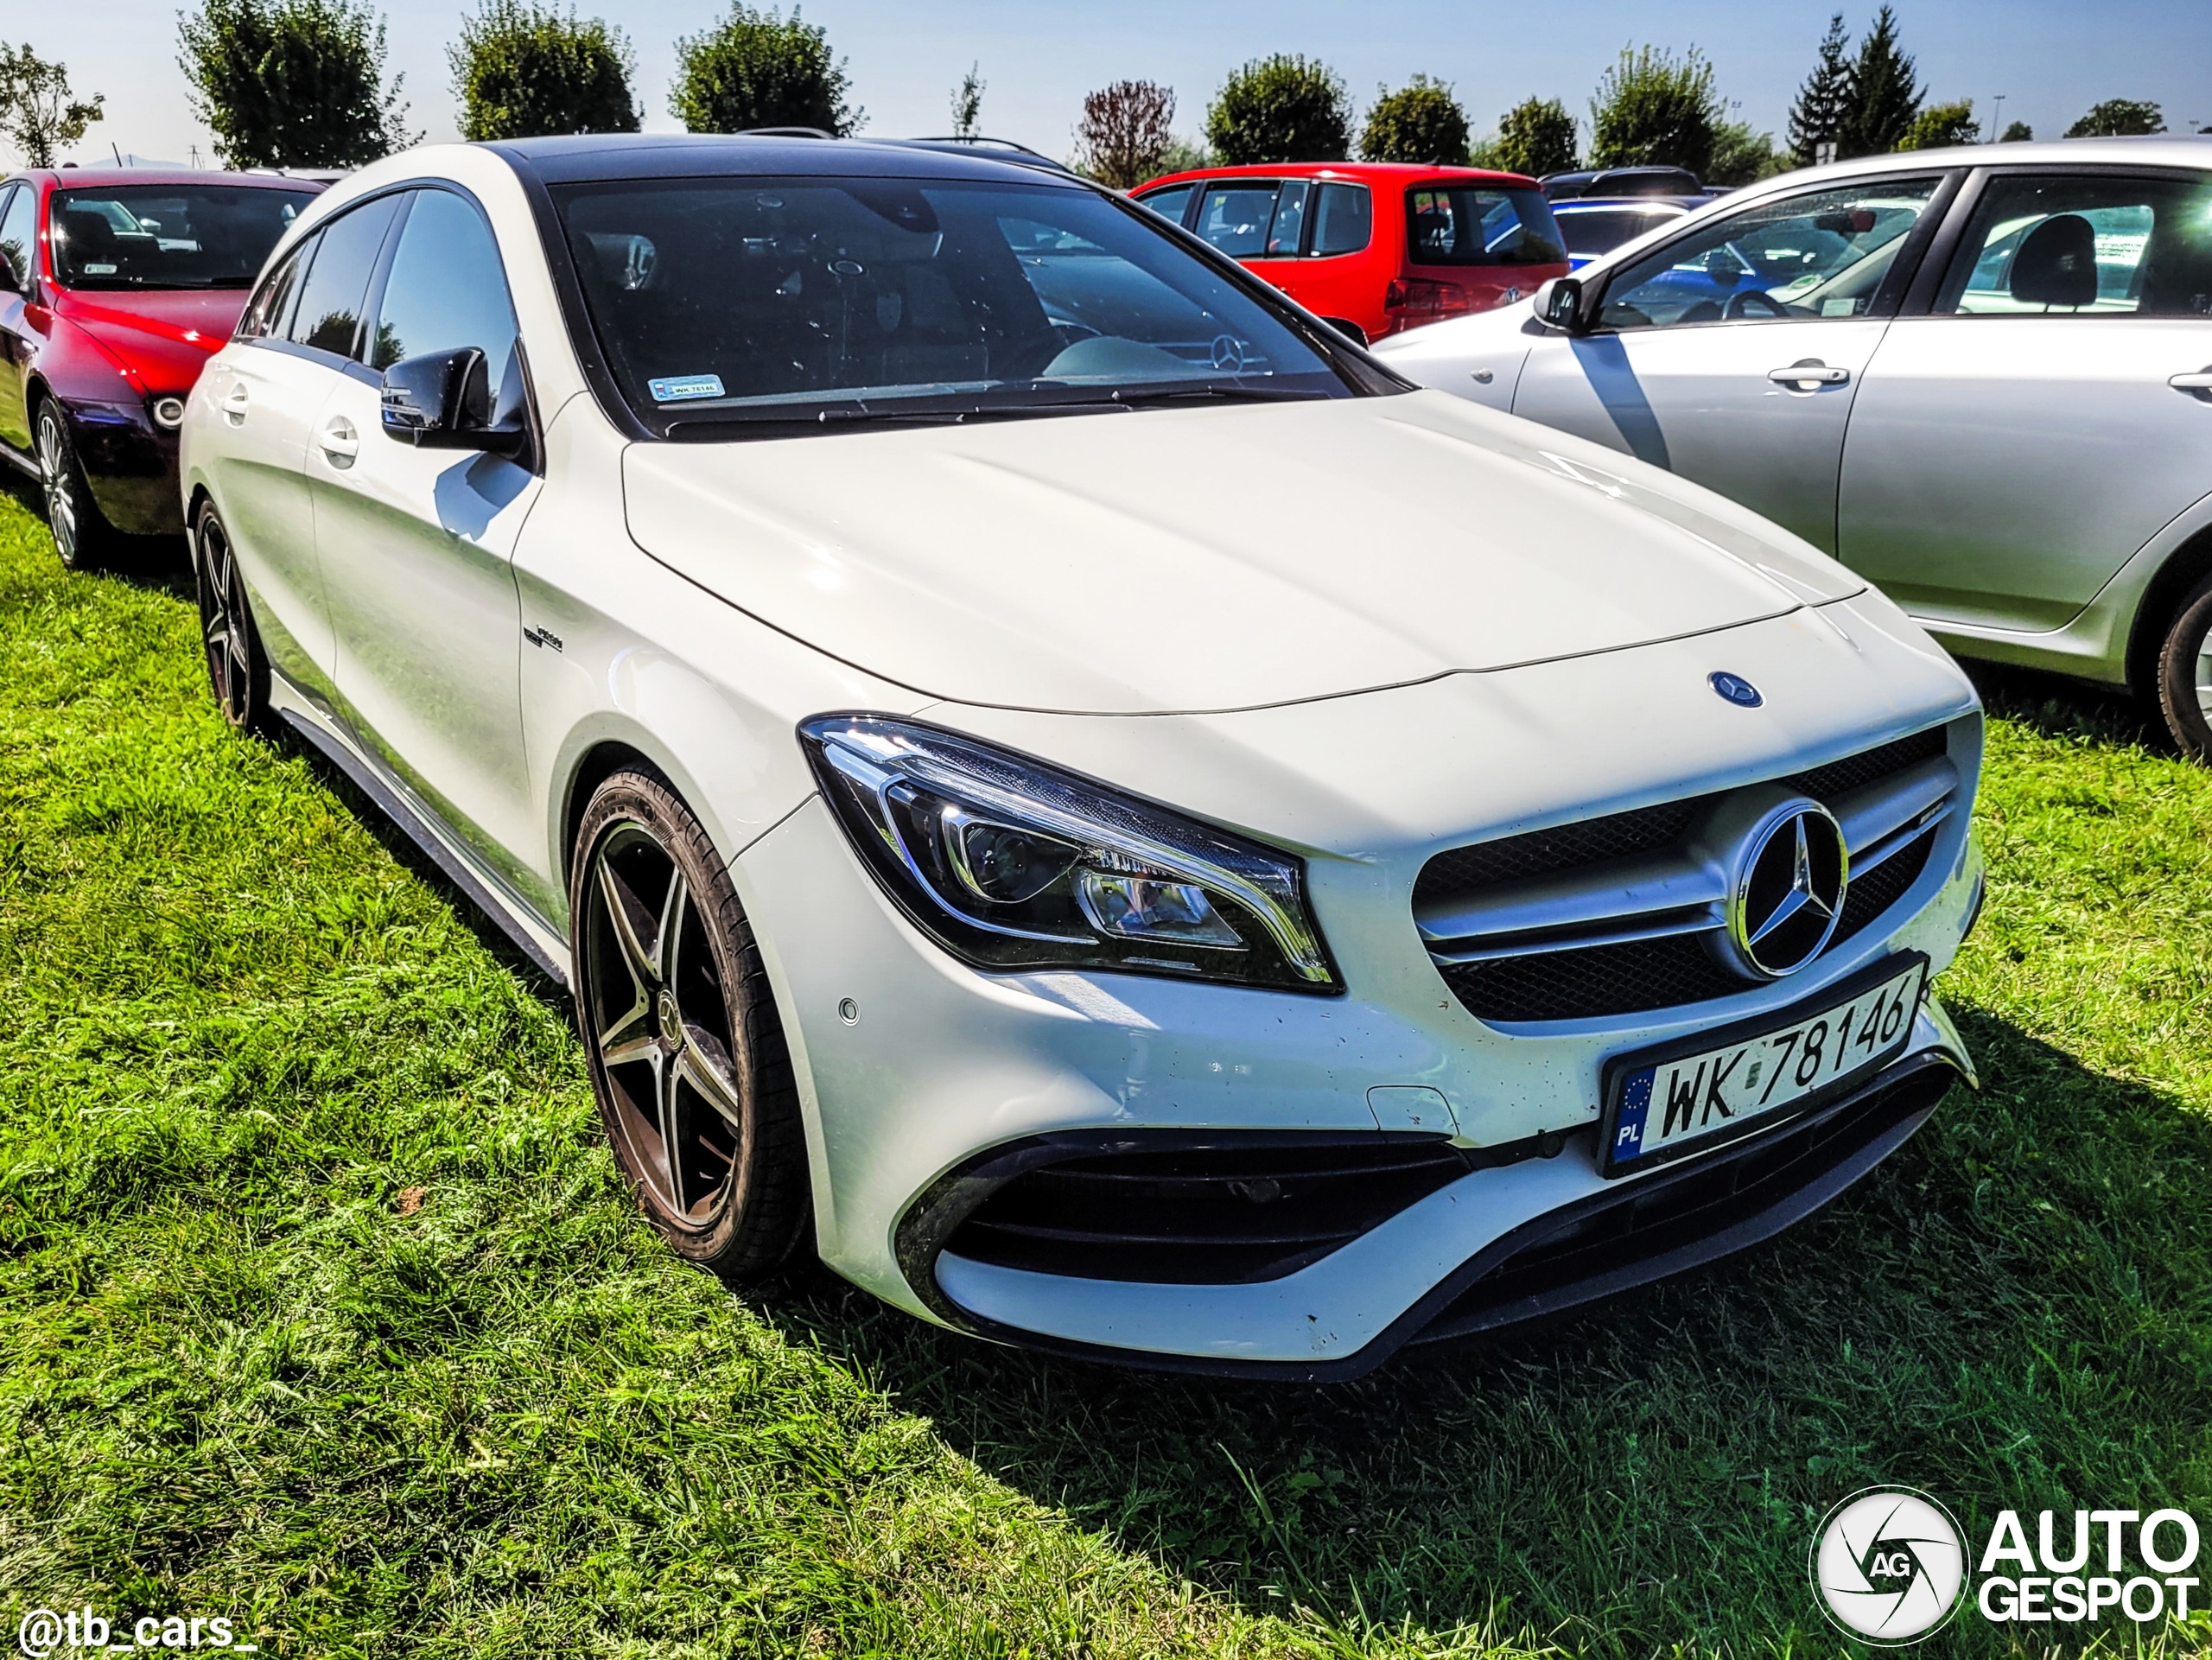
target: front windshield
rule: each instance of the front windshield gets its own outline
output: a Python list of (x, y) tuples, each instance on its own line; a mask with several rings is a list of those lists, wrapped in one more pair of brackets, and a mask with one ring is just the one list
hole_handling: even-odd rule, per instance
[(1081, 188), (911, 180), (715, 178), (590, 183), (559, 191), (559, 207), (598, 341), (630, 406), (664, 433), (678, 424), (1019, 413), (1186, 397), (1345, 397), (1351, 390), (1319, 349), (1142, 214)]
[(55, 193), (50, 206), (51, 245), (57, 280), (66, 288), (87, 289), (249, 288), (270, 251), (315, 193), (275, 188), (186, 185), (81, 188)]

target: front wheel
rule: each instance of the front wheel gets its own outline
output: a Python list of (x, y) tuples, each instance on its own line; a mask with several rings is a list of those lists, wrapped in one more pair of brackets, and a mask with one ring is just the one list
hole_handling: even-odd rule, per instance
[(2158, 682), (2161, 709), (2171, 736), (2186, 754), (2201, 762), (2212, 762), (2212, 576), (2208, 576), (2183, 601), (2164, 640), (2158, 661)]
[(571, 940), (578, 1021), (597, 1102), (617, 1160), (646, 1217), (679, 1255), (735, 1284), (759, 1278), (780, 1264), (799, 1240), (807, 1219), (809, 1194), (797, 1084), (760, 956), (728, 873), (699, 822), (659, 773), (642, 768), (614, 773), (593, 793), (579, 828), (570, 881)]
[(48, 523), (61, 564), (71, 571), (97, 569), (111, 556), (118, 537), (94, 501), (71, 442), (63, 412), (50, 396), (41, 400), (36, 418), (34, 442)]

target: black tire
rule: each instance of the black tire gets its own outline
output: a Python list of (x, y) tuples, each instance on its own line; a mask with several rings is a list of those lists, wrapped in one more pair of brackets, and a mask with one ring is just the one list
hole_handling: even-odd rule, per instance
[(2158, 665), (2158, 700), (2169, 731), (2183, 753), (2199, 762), (2212, 763), (2212, 576), (2206, 577), (2183, 600), (2162, 645)]
[(60, 405), (50, 396), (41, 398), (35, 421), (33, 448), (39, 467), (47, 519), (61, 564), (73, 571), (101, 569), (114, 556), (121, 537), (99, 509), (89, 488)]
[(195, 516), (191, 532), (192, 561), (202, 629), (203, 650), (212, 694), (229, 725), (241, 733), (264, 735), (269, 731), (269, 666), (251, 614), (248, 593), (229, 537), (212, 503), (203, 502)]
[(697, 820), (660, 773), (642, 767), (617, 773), (597, 787), (585, 808), (575, 845), (569, 892), (576, 1013), (598, 1105), (618, 1162), (647, 1218), (680, 1256), (734, 1285), (759, 1279), (784, 1262), (801, 1238), (810, 1214), (804, 1143), (794, 1072), (760, 953), (725, 867)]

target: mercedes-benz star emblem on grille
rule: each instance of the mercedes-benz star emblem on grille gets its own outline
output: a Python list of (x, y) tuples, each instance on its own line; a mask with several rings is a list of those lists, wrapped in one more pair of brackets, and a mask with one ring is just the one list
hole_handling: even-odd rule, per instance
[(1763, 704), (1763, 696), (1752, 684), (1741, 677), (1727, 671), (1715, 671), (1708, 676), (1708, 683), (1718, 695), (1732, 703), (1743, 708), (1758, 708)]
[(1841, 915), (1848, 877), (1847, 851), (1840, 824), (1821, 804), (1802, 797), (1785, 801), (1762, 815), (1741, 844), (1733, 865), (1727, 907), (1727, 939), (1738, 971), (1752, 979), (1770, 980), (1793, 974), (1816, 958), (1833, 936)]

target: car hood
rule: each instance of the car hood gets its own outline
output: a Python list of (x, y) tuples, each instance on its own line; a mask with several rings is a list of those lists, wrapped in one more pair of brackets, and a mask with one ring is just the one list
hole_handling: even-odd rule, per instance
[(245, 289), (69, 292), (55, 306), (56, 313), (86, 332), (143, 380), (149, 393), (188, 391), (207, 360), (228, 341), (248, 297)]
[(639, 546), (709, 592), (822, 651), (914, 690), (965, 703), (1068, 712), (1152, 713), (1255, 708), (1598, 652), (1725, 627), (1860, 592), (1863, 583), (1812, 547), (1713, 494), (1601, 448), (1431, 391), (1382, 398), (1058, 417), (982, 425), (722, 443), (632, 444), (624, 460), (626, 522)]

